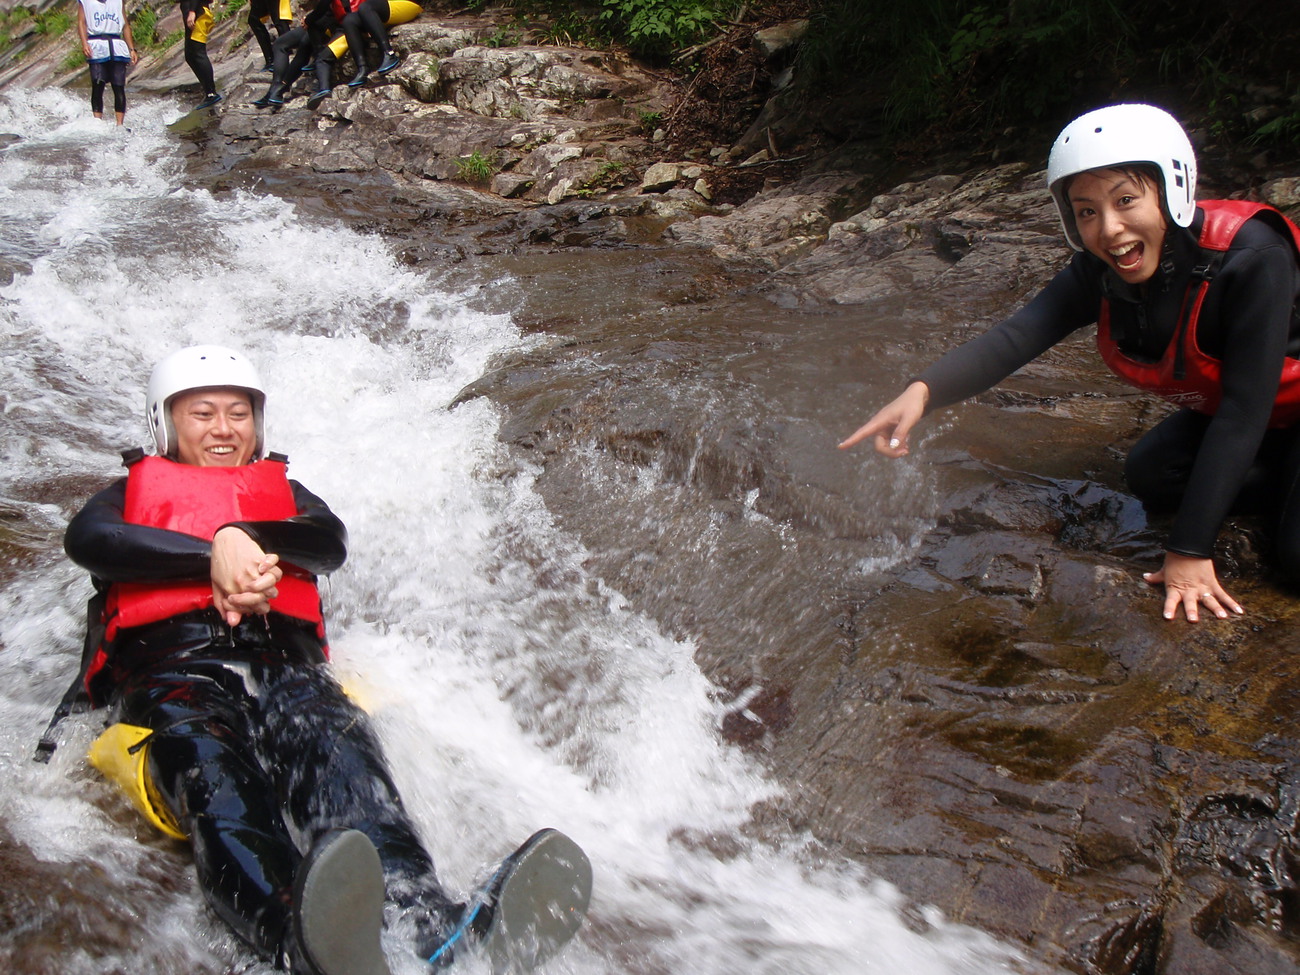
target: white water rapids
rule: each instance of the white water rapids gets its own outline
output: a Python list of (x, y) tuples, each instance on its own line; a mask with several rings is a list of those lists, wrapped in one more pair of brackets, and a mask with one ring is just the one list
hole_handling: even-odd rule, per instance
[[(494, 409), (482, 398), (450, 410), (447, 405), (497, 354), (526, 342), (507, 316), (475, 312), (470, 294), (451, 293), (429, 272), (400, 267), (383, 240), (305, 218), (273, 196), (188, 189), (178, 144), (164, 127), (179, 111), (167, 101), (132, 105), (127, 133), (92, 119), (82, 94), (19, 90), (0, 95), (0, 131), (21, 137), (0, 152), (0, 274), (13, 267), (13, 281), (0, 288), (0, 498), (22, 513), (33, 551), (10, 560), (0, 598), (0, 828), (45, 865), (94, 866), (106, 892), (142, 890), (135, 946), (110, 953), (65, 943), (53, 969), (67, 973), (267, 971), (208, 915), (182, 852), (157, 839), (84, 763), (100, 715), (76, 715), (61, 726), (59, 751), (48, 767), (31, 762), (32, 749), (76, 664), (88, 581), (60, 550), (63, 525), (85, 496), (120, 473), (117, 450), (144, 442), (143, 387), (153, 361), (183, 345), (212, 342), (243, 349), (259, 366), (269, 390), (268, 445), (291, 455), (291, 475), (329, 502), (350, 528), (350, 560), (324, 588), (336, 666), (373, 712), (406, 799), (452, 892), (462, 893), (497, 859), (539, 826), (554, 825), (572, 835), (592, 856), (596, 888), (588, 928), (548, 970), (557, 973), (770, 973), (821, 975), (1029, 972), (1016, 951), (929, 912), (905, 912), (898, 893), (849, 864), (825, 864), (802, 835), (761, 843), (744, 830), (753, 806), (778, 790), (759, 765), (717, 734), (720, 711), (687, 643), (669, 639), (584, 569), (584, 550), (555, 527), (532, 487), (532, 471), (497, 441)], [(0, 969), (9, 958), (21, 931), (0, 931)], [(403, 973), (421, 967), (394, 955)]]

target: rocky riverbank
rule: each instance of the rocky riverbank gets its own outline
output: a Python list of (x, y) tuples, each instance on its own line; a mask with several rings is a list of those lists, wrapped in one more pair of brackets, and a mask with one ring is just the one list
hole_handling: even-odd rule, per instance
[[(426, 17), (393, 30), (404, 64), (382, 82), (336, 93), (311, 112), (303, 91), (277, 112), (252, 107), (267, 80), (238, 23), (223, 22), (212, 46), (226, 100), (220, 109), (178, 123), (194, 179), (219, 192), (255, 184), (397, 239), (404, 261), (432, 267), (536, 267), (551, 254), (582, 265), (581, 288), (619, 291), (618, 315), (566, 315), (564, 294), (529, 292), (515, 310), (526, 327), (557, 339), (498, 367), (462, 395), (491, 397), (503, 410), (502, 436), (541, 470), (539, 485), (557, 519), (585, 541), (597, 570), (636, 607), (698, 644), (700, 663), (722, 690), (722, 733), (762, 756), (791, 798), (757, 812), (753, 828), (795, 824), (833, 857), (864, 860), (915, 900), (1023, 944), (1031, 955), (1081, 973), (1293, 973), (1300, 964), (1300, 742), (1290, 708), (1300, 697), (1295, 599), (1269, 583), (1255, 526), (1239, 521), (1224, 534), (1220, 563), (1249, 614), (1193, 627), (1161, 622), (1136, 570), (1159, 553), (1159, 530), (1123, 490), (1119, 459), (1162, 408), (1105, 377), (1085, 345), (1068, 344), (994, 392), (936, 422), (917, 457), (886, 472), (869, 457), (837, 455), (833, 443), (939, 350), (1009, 311), (1045, 282), (1067, 256), (1035, 157), (998, 163), (935, 159), (905, 179), (868, 144), (803, 155), (773, 110), (728, 144), (675, 146), (656, 134), (680, 104), (682, 84), (617, 53), (551, 45), (497, 46), (490, 16)], [(1241, 190), (1292, 212), (1300, 208), (1300, 164), (1237, 159), (1201, 131), (1205, 196)], [(141, 65), (134, 91), (167, 93), (191, 82), (175, 50)], [(6, 83), (56, 83), (71, 77), (32, 64)]]

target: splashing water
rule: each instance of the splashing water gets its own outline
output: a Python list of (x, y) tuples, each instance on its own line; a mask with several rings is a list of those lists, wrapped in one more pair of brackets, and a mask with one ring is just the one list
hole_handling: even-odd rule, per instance
[[(668, 639), (585, 569), (582, 548), (555, 527), (533, 489), (533, 472), (497, 442), (494, 410), (484, 399), (447, 407), (496, 355), (526, 342), (507, 316), (473, 311), (472, 293), (447, 291), (429, 274), (399, 266), (382, 240), (306, 219), (279, 199), (240, 192), (216, 196), (186, 187), (183, 163), (164, 127), (177, 110), (163, 101), (133, 107), (125, 133), (92, 118), (83, 100), (55, 91), (15, 91), (0, 97), (0, 130), (22, 137), (0, 153), (0, 282), (4, 334), (0, 420), (1, 503), (21, 515), (22, 532), (0, 580), (0, 826), (37, 861), (104, 888), (91, 899), (129, 898), (136, 931), (115, 949), (100, 929), (119, 916), (61, 904), (51, 911), (80, 911), (93, 951), (66, 944), (57, 971), (265, 972), (205, 911), (183, 851), (152, 836), (82, 757), (101, 720), (91, 714), (67, 720), (51, 766), (31, 763), (31, 750), (77, 662), (88, 580), (61, 555), (62, 526), (89, 493), (119, 473), (116, 450), (144, 442), (143, 389), (151, 363), (174, 348), (207, 341), (243, 349), (259, 365), (268, 388), (268, 444), (291, 455), (292, 475), (328, 501), (350, 528), (351, 558), (324, 588), (337, 669), (375, 717), (400, 785), (450, 888), (461, 893), (532, 830), (548, 824), (564, 829), (589, 851), (597, 875), (590, 924), (550, 971), (578, 973), (982, 973), (1032, 970), (1016, 952), (973, 930), (904, 910), (899, 894), (852, 865), (820, 865), (805, 837), (759, 843), (744, 830), (754, 805), (778, 793), (761, 768), (716, 733), (720, 714), (688, 644)], [(16, 934), (0, 933), (0, 958), (10, 958)]]

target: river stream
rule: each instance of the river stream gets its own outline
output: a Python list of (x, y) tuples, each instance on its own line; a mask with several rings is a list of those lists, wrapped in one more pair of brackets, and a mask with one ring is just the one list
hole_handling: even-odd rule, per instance
[[(666, 357), (708, 322), (690, 311), (691, 268), (636, 253), (559, 255), (433, 269), (402, 264), (392, 243), (251, 190), (210, 193), (189, 181), (179, 141), (164, 127), (181, 113), (170, 100), (133, 103), (127, 132), (90, 118), (82, 94), (16, 90), (0, 94), (0, 131), (20, 136), (0, 153), (0, 313), (4, 333), (0, 401), (0, 865), (0, 968), (15, 975), (266, 972), (206, 911), (183, 849), (155, 835), (83, 759), (102, 716), (78, 714), (63, 723), (52, 764), (33, 764), (32, 749), (76, 665), (89, 582), (60, 549), (65, 521), (91, 492), (121, 472), (116, 451), (144, 442), (143, 391), (151, 363), (179, 346), (211, 342), (241, 348), (259, 365), (269, 390), (268, 447), (290, 454), (292, 475), (329, 502), (350, 528), (351, 556), (324, 588), (336, 669), (374, 715), (404, 795), (450, 888), (462, 892), (536, 827), (561, 827), (589, 851), (597, 878), (589, 925), (549, 972), (829, 975), (1035, 972), (1019, 951), (907, 899), (854, 863), (829, 855), (798, 826), (759, 815), (786, 800), (761, 761), (722, 732), (736, 700), (702, 671), (689, 620), (667, 631), (599, 573), (602, 557), (560, 524), (537, 488), (535, 455), (474, 384), (510, 382), (499, 365), (522, 356), (580, 354), (584, 324), (607, 314), (652, 319)], [(737, 390), (754, 370), (827, 423), (840, 406), (817, 402), (816, 377), (762, 353), (799, 325), (740, 289), (721, 311), (753, 324), (736, 332)], [(884, 525), (846, 525), (862, 543), (843, 566), (859, 576), (897, 559), (930, 516), (923, 478), (892, 483)], [(680, 480), (633, 466), (607, 484), (611, 548), (619, 543), (618, 518), (645, 525)], [(846, 478), (851, 464), (801, 439), (807, 428), (789, 424), (771, 434)], [(707, 548), (707, 523), (665, 518), (659, 544)], [(734, 612), (710, 639), (744, 661), (750, 634)], [(781, 565), (782, 531), (753, 493), (746, 507)], [(790, 599), (797, 586), (754, 582), (754, 600)], [(675, 399), (694, 412), (705, 387), (684, 383)], [(543, 272), (551, 298), (520, 299)], [(517, 318), (522, 308), (552, 321), (544, 332)], [(398, 973), (422, 967), (393, 948)]]

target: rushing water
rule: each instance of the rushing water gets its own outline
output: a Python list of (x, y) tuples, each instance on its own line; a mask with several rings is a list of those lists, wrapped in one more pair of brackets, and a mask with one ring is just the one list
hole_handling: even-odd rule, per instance
[(61, 528), (83, 498), (119, 471), (115, 451), (143, 441), (142, 392), (151, 362), (179, 346), (207, 341), (242, 348), (259, 364), (269, 389), (268, 446), (291, 454), (293, 475), (330, 502), (350, 528), (351, 558), (325, 589), (336, 665), (375, 715), (401, 786), (450, 887), (462, 891), (535, 827), (558, 825), (589, 850), (597, 876), (590, 925), (550, 971), (580, 973), (978, 973), (1029, 970), (1015, 953), (976, 931), (907, 913), (895, 891), (851, 866), (821, 863), (801, 835), (760, 843), (745, 828), (753, 807), (777, 790), (755, 762), (718, 736), (719, 708), (687, 642), (669, 639), (584, 568), (585, 552), (554, 525), (533, 489), (533, 471), (498, 443), (493, 408), (484, 398), (447, 406), (497, 355), (527, 342), (507, 315), (473, 311), (472, 292), (398, 265), (382, 240), (308, 219), (274, 197), (189, 190), (175, 142), (164, 127), (179, 112), (164, 101), (132, 107), (127, 133), (92, 119), (82, 98), (48, 90), (0, 96), (0, 130), (22, 136), (0, 154), (0, 282), (3, 329), (0, 502), (14, 514), (0, 597), (0, 839), (79, 889), (41, 899), (40, 910), (71, 917), (47, 957), (28, 942), (41, 917), (0, 932), (0, 968), (16, 972), (263, 972), (206, 913), (182, 850), (151, 836), (121, 799), (86, 769), (83, 756), (100, 718), (76, 715), (61, 728), (62, 745), (49, 767), (30, 761), (33, 746), (75, 665), (88, 582), (61, 554)]

